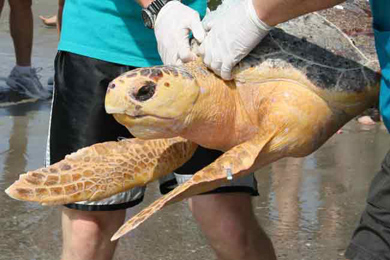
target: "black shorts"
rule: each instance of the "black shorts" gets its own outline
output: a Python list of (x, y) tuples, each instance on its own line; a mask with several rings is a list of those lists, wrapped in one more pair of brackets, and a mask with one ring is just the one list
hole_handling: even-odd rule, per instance
[[(67, 52), (59, 51), (55, 60), (55, 84), (49, 130), (48, 146), (46, 160), (47, 164), (52, 164), (62, 160), (65, 156), (82, 148), (97, 143), (117, 140), (122, 137), (127, 138), (132, 137), (125, 127), (116, 122), (113, 117), (105, 112), (104, 105), (104, 100), (107, 87), (110, 81), (125, 72), (135, 68), (103, 61)], [(95, 202), (83, 202), (67, 205), (68, 207), (85, 210), (109, 210), (124, 209), (135, 205), (141, 202), (143, 198), (145, 187), (138, 187), (103, 200)], [(205, 166), (211, 163), (223, 153), (219, 151), (199, 147), (189, 162), (175, 171), (176, 175), (185, 174), (183, 178), (168, 177), (160, 182), (160, 189), (164, 194), (174, 188), (178, 178), (180, 183), (186, 176), (190, 176)], [(253, 174), (232, 181), (227, 185), (216, 190), (216, 192), (229, 192), (233, 191), (246, 192), (257, 196), (257, 184)]]
[(349, 246), (345, 254), (346, 258), (352, 260), (390, 260), (390, 151), (389, 151), (382, 163), (382, 167), (373, 180), (370, 187), (367, 199), (367, 204), (357, 228), (354, 233)]

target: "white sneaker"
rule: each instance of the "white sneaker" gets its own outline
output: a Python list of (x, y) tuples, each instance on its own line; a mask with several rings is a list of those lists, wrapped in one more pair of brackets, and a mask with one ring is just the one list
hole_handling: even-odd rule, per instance
[(39, 79), (40, 78), (38, 74), (39, 69), (32, 68), (30, 73), (21, 73), (18, 69), (14, 68), (11, 72), (6, 81), (7, 85), (14, 91), (32, 98), (45, 99), (51, 97), (52, 92), (51, 94), (48, 90), (44, 89)]

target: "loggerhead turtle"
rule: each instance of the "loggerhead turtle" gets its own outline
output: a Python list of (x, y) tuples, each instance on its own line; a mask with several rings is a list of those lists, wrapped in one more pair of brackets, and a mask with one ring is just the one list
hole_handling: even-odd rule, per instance
[(315, 151), (341, 127), (377, 101), (379, 89), (379, 75), (376, 61), (369, 60), (350, 40), (344, 33), (318, 13), (313, 13), (288, 22), (272, 30), (266, 38), (234, 69), (232, 81), (223, 81), (207, 69), (200, 60), (179, 66), (161, 66), (131, 70), (111, 82), (106, 95), (106, 111), (111, 114), (137, 138), (98, 144), (80, 150), (67, 156), (64, 160), (53, 165), (23, 174), (6, 192), (13, 198), (50, 205), (61, 204), (85, 200), (98, 200), (128, 189), (145, 184), (173, 171), (188, 160), (196, 149), (197, 145), (226, 151), (220, 158), (195, 174), (191, 179), (156, 201), (124, 224), (112, 239), (118, 238), (137, 226), (165, 205), (215, 188), (229, 180), (246, 174), (284, 157), (303, 157)]

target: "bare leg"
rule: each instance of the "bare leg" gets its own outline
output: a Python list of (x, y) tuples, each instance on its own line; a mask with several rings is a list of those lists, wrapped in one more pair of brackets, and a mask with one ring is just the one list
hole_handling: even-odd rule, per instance
[(62, 213), (63, 246), (62, 255), (62, 260), (108, 260), (112, 259), (116, 248), (117, 241), (111, 242), (110, 239), (115, 232), (123, 224), (125, 217), (125, 210), (111, 211), (85, 211), (75, 210), (64, 207)]
[(219, 260), (276, 260), (275, 252), (271, 241), (258, 224), (253, 212), (250, 195), (242, 193), (220, 193), (222, 194), (199, 195), (190, 199), (190, 207), (194, 216), (215, 252)]
[(33, 37), (33, 19), (31, 7), (32, 3), (32, 0), (9, 0), (10, 8), (11, 9), (10, 16), (10, 29), (13, 40), (15, 50), (16, 60), (16, 64), (20, 66), (31, 66), (31, 57)]

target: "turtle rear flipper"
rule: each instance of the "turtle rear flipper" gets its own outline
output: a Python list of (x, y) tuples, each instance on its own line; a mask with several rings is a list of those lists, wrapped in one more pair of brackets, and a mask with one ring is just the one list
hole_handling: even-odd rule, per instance
[[(261, 138), (257, 137), (249, 141), (236, 146), (222, 155), (214, 162), (198, 172), (189, 180), (162, 197), (143, 210), (128, 221), (115, 233), (111, 240), (116, 240), (128, 232), (134, 229), (159, 210), (166, 205), (175, 202), (218, 188), (223, 183), (228, 182), (229, 178), (234, 176), (236, 178), (248, 174), (253, 171), (253, 167), (262, 150), (269, 142), (273, 138), (274, 134), (271, 134), (266, 137)], [(265, 160), (263, 164), (268, 164), (270, 160)], [(256, 163), (256, 168), (259, 167), (259, 163)]]
[(136, 138), (113, 142), (107, 142), (93, 145), (79, 150), (67, 156), (62, 161), (44, 168), (22, 174), (19, 179), (6, 190), (7, 194), (14, 199), (37, 202), (48, 205), (71, 203), (81, 201), (96, 201), (127, 190), (137, 186), (142, 186), (160, 177), (170, 173), (188, 160), (196, 149), (197, 145), (180, 137), (169, 139), (141, 140)]

